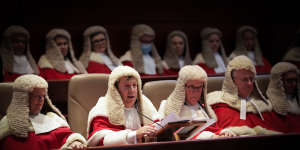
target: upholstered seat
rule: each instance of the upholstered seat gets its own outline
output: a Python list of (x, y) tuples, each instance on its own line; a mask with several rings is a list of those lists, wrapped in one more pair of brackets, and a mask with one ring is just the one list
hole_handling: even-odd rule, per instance
[(12, 83), (0, 83), (0, 119), (6, 115), (6, 112), (7, 108), (11, 101), (12, 97), (13, 88), (12, 87)]
[(75, 132), (81, 133), (83, 136), (87, 136), (87, 124), (88, 114), (90, 110), (96, 103), (100, 96), (104, 96), (106, 94), (109, 75), (105, 74), (84, 74), (80, 75), (77, 75), (71, 78), (69, 82), (68, 93), (68, 119), (71, 129)]
[(151, 81), (144, 84), (143, 88), (143, 92), (147, 98), (148, 97), (151, 100), (153, 104), (156, 108), (158, 110), (161, 100), (163, 100), (167, 98), (174, 89), (176, 84), (176, 80), (161, 80), (159, 81)]
[[(159, 109), (159, 104), (160, 106), (161, 101), (167, 99), (167, 98), (171, 93), (174, 89), (176, 84), (176, 80), (162, 80), (160, 81), (151, 81), (144, 84), (143, 89), (144, 94), (149, 98), (157, 109)], [(222, 88), (223, 81), (224, 77), (208, 77), (207, 92), (208, 93), (218, 90), (221, 90)], [(269, 75), (261, 75), (257, 76), (257, 81), (260, 88), (263, 93), (265, 93), (266, 90), (268, 85), (269, 79)]]

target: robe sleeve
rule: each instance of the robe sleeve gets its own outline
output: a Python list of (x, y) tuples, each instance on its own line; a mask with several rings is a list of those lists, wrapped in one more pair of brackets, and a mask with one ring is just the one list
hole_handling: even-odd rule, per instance
[(41, 71), (41, 75), (44, 79), (49, 80), (65, 80), (69, 79), (76, 74), (61, 73), (55, 70), (56, 69), (46, 68), (42, 68)]
[(111, 71), (105, 64), (101, 64), (93, 61), (90, 61), (88, 66), (87, 71), (89, 73), (103, 73), (107, 74), (111, 73)]
[(209, 68), (206, 64), (202, 63), (197, 64), (204, 69), (208, 75), (212, 75), (216, 74), (216, 71), (215, 73), (214, 68)]
[(122, 64), (128, 66), (132, 67), (133, 69), (133, 63), (130, 61), (123, 61)]
[(257, 73), (261, 74), (265, 74), (270, 73), (270, 71), (272, 67), (272, 66), (267, 59), (263, 57), (263, 61), (264, 65), (262, 66), (255, 66), (256, 70)]
[(91, 123), (90, 128), (91, 129), (89, 132), (88, 146), (93, 146), (112, 145), (116, 145), (129, 144), (127, 138), (128, 134), (135, 131), (130, 130), (126, 130), (124, 126), (116, 125), (111, 124), (108, 119), (107, 117), (97, 116), (99, 117), (95, 117)]
[(23, 74), (13, 73), (5, 72), (4, 75), (4, 82), (14, 82), (15, 79), (22, 75)]

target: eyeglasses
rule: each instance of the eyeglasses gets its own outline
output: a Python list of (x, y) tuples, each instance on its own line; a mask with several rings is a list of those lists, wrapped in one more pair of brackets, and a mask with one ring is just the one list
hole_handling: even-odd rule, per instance
[(136, 85), (125, 85), (125, 86), (121, 88), (124, 90), (128, 90), (126, 91), (133, 90), (137, 90), (138, 88), (138, 86)]
[(202, 86), (204, 85), (200, 86), (186, 85), (185, 88), (187, 88), (189, 90), (195, 91), (199, 91), (205, 86)]
[(102, 39), (97, 39), (92, 41), (92, 44), (101, 43), (102, 43), (107, 39), (104, 38)]

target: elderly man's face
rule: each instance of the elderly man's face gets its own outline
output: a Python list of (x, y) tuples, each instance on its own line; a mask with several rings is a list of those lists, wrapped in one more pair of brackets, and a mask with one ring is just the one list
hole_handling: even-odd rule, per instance
[(11, 44), (12, 48), (12, 49), (15, 55), (24, 55), (26, 48), (27, 39), (25, 35), (19, 34), (17, 34), (11, 37), (12, 45)]
[(200, 101), (201, 96), (204, 85), (204, 82), (200, 80), (189, 80), (186, 82), (185, 89), (186, 101), (189, 105), (193, 105), (197, 104), (198, 101)]
[(297, 77), (297, 73), (293, 71), (289, 71), (291, 72), (287, 72), (282, 75), (282, 80), (285, 91), (286, 94), (293, 95), (296, 93), (297, 88), (297, 84), (298, 80)]
[(235, 70), (233, 73), (233, 77), (232, 77), (234, 82), (238, 89), (238, 95), (243, 98), (247, 98), (251, 93), (253, 90), (253, 84), (255, 79), (254, 77), (254, 73), (253, 73), (250, 71), (245, 69), (241, 69), (239, 70)]
[(122, 98), (123, 103), (127, 109), (133, 107), (137, 99), (138, 91), (138, 84), (137, 80), (133, 77), (122, 77), (119, 79), (118, 88), (119, 92)]
[(36, 88), (30, 93), (29, 94), (29, 99), (30, 111), (30, 115), (35, 115), (39, 114), (43, 106), (46, 94), (46, 89), (44, 88)]

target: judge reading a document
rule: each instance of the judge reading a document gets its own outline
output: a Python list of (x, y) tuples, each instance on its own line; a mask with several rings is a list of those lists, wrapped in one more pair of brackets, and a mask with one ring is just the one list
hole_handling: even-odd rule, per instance
[[(187, 65), (180, 70), (178, 79), (177, 80), (175, 89), (167, 99), (162, 101), (158, 112), (164, 119), (169, 118), (170, 115), (178, 115), (181, 119), (196, 120), (210, 120), (210, 118), (206, 112), (203, 103), (205, 102), (207, 91), (207, 75), (205, 71), (200, 67), (196, 65)], [(208, 139), (227, 136), (228, 137), (235, 136), (230, 132), (220, 132), (220, 129), (212, 125), (203, 131), (199, 131), (192, 137), (189, 139)]]
[(100, 97), (97, 103), (91, 110), (88, 117), (88, 128), (87, 130), (89, 134), (88, 146), (112, 145), (129, 144), (135, 144), (139, 141), (146, 135), (154, 135), (157, 131), (154, 126), (154, 124), (151, 120), (155, 120), (158, 115), (157, 111), (149, 99), (142, 94), (142, 85), (140, 76), (137, 71), (130, 67), (126, 66), (119, 66), (113, 70), (109, 77), (107, 94), (103, 97)]

